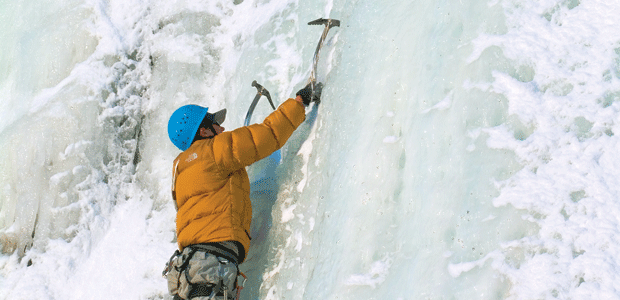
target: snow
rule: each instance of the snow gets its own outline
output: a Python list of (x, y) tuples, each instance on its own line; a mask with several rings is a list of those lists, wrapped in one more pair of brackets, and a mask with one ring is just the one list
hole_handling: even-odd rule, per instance
[[(175, 210), (170, 198), (171, 165), (178, 152), (165, 135), (168, 117), (180, 105), (195, 103), (229, 111), (226, 128), (239, 128), (254, 94), (253, 79), (268, 89), (277, 106), (306, 84), (315, 47), (323, 28), (305, 24), (321, 16), (339, 19), (342, 26), (331, 28), (320, 57), (317, 78), (325, 84), (321, 104), (309, 107), (306, 120), (280, 152), (248, 168), (252, 185), (253, 216), (252, 249), (241, 268), (249, 277), (241, 299), (620, 299), (620, 203), (620, 101), (620, 33), (617, 29), (620, 4), (613, 1), (591, 0), (398, 1), (387, 4), (375, 1), (209, 0), (154, 2), (142, 0), (69, 0), (34, 3), (18, 0), (0, 6), (0, 133), (0, 299), (170, 299), (161, 270), (176, 247), (174, 229)], [(271, 112), (271, 106), (259, 104), (253, 114), (256, 122)]]
[(382, 260), (373, 262), (370, 268), (370, 272), (362, 274), (352, 274), (349, 278), (345, 283), (347, 285), (365, 285), (370, 286), (373, 290), (379, 284), (383, 283), (389, 273), (389, 269), (392, 263), (390, 259), (386, 258)]

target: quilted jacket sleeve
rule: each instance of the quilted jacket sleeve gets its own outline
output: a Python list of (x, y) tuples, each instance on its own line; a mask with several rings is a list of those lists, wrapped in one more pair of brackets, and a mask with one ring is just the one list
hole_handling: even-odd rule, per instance
[(268, 156), (275, 151), (283, 146), (294, 131), (305, 119), (305, 109), (303, 105), (293, 99), (289, 99), (283, 103), (280, 107), (266, 118), (263, 123), (242, 127), (232, 131), (219, 134), (214, 139), (213, 146), (214, 156), (216, 163), (222, 172), (229, 173), (249, 165)]

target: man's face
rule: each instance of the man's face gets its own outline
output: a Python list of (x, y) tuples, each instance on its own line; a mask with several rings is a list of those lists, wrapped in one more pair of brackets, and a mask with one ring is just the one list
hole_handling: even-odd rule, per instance
[[(214, 134), (211, 129), (206, 129), (208, 128), (201, 127), (200, 130), (200, 136), (206, 138), (214, 136)], [(213, 123), (213, 129), (215, 129), (217, 135), (225, 131), (225, 128), (216, 123)]]

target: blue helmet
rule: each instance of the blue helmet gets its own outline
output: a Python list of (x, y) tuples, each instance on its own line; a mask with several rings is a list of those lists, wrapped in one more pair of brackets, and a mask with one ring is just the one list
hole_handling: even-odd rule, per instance
[(188, 149), (193, 141), (196, 133), (202, 121), (207, 114), (208, 108), (195, 105), (186, 105), (177, 109), (170, 118), (168, 124), (168, 135), (173, 144), (181, 150), (184, 151)]
[(208, 108), (197, 105), (186, 105), (177, 109), (170, 118), (168, 124), (168, 131), (169, 137), (173, 144), (183, 151), (187, 150), (191, 145), (198, 130), (205, 117), (208, 122), (206, 124), (211, 125), (212, 132), (216, 133), (212, 126), (213, 122), (219, 125), (223, 123), (226, 117), (227, 110), (223, 109), (214, 113), (208, 113)]

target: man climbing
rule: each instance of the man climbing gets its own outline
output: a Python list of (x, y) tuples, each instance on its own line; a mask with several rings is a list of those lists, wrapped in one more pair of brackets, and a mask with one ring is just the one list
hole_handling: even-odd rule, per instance
[(195, 105), (187, 105), (175, 110), (168, 123), (168, 134), (173, 144), (183, 151), (173, 162), (173, 173), (172, 194), (177, 211), (176, 232), (179, 249), (171, 259), (165, 271), (170, 293), (177, 299), (224, 299), (232, 299), (235, 292), (240, 296), (237, 286), (238, 264), (243, 262), (249, 250), (252, 209), (250, 198), (250, 183), (245, 167), (267, 156), (282, 147), (295, 130), (305, 119), (305, 108), (313, 101), (319, 102), (321, 83), (315, 85), (309, 84), (298, 92), (295, 99), (287, 100), (261, 123), (243, 127), (228, 132), (221, 126), (226, 116), (226, 109), (210, 114), (208, 108)]

